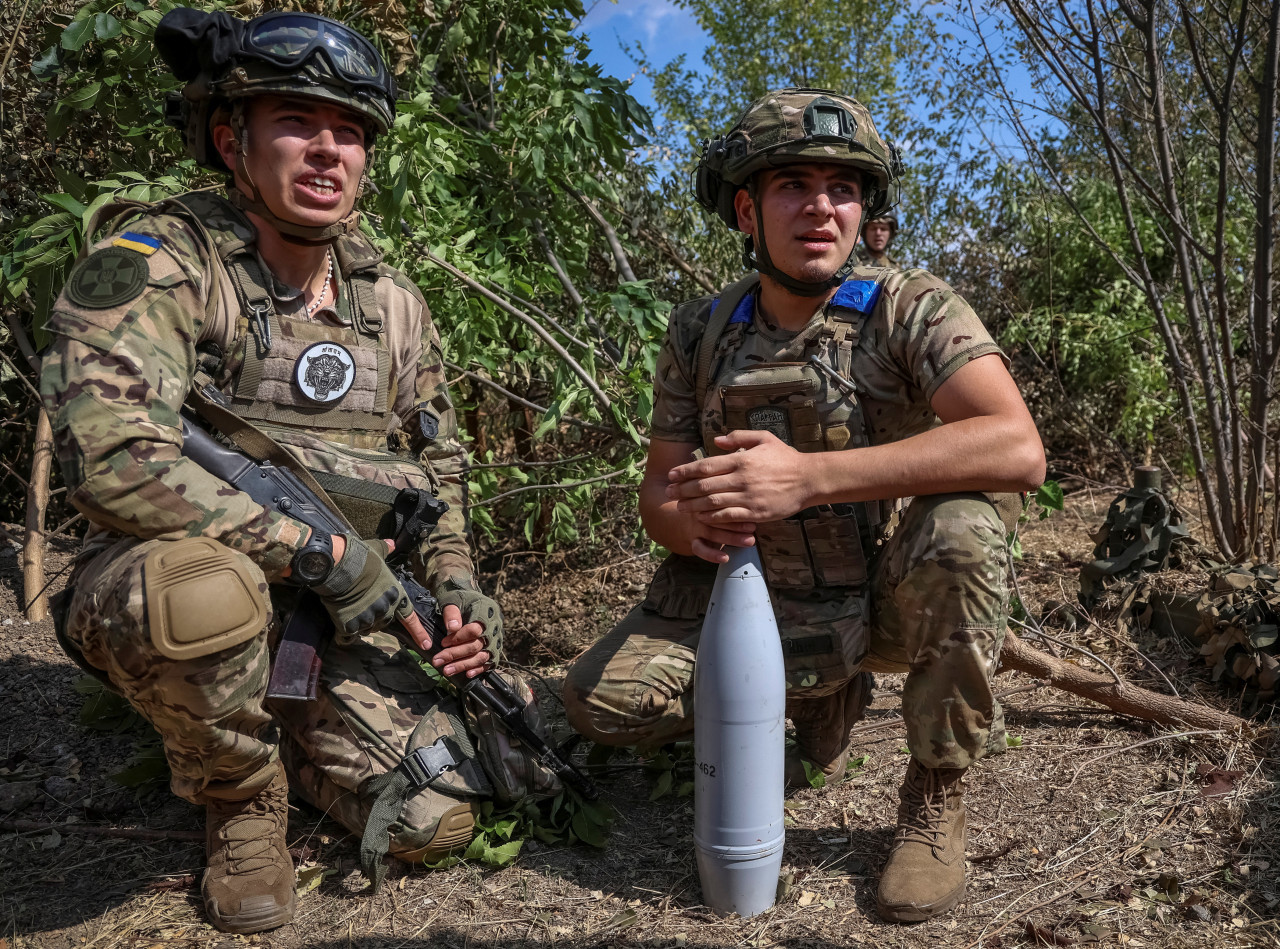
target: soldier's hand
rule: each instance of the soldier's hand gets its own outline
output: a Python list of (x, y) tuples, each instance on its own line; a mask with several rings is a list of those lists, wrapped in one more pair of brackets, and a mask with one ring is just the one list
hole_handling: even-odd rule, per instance
[(476, 590), (455, 589), (442, 593), (438, 598), (442, 608), (442, 617), (447, 635), (442, 641), (443, 648), (432, 660), (433, 664), (447, 676), (465, 672), (469, 678), (479, 675), (490, 662), (496, 661), (500, 651), (503, 626), (501, 610), (495, 601)]
[(677, 511), (693, 515), (708, 527), (732, 531), (734, 525), (763, 523), (788, 517), (808, 506), (813, 487), (807, 480), (808, 471), (800, 454), (768, 431), (738, 430), (715, 439), (716, 446), (728, 453), (691, 462), (672, 469), (668, 475), (667, 498), (677, 501)]
[(339, 640), (349, 642), (357, 636), (383, 628), (394, 620), (413, 615), (412, 607), (406, 594), (385, 561), (388, 551), (387, 545), (381, 540), (367, 542), (353, 536), (343, 537), (339, 558), (326, 580), (314, 587), (334, 622)]

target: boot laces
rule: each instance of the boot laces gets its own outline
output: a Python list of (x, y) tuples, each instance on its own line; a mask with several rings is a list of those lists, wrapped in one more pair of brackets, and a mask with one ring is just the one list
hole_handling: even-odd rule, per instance
[(275, 792), (275, 788), (269, 786), (250, 801), (236, 802), (234, 809), (219, 807), (216, 840), (218, 847), (226, 853), (226, 870), (229, 875), (252, 873), (274, 866), (277, 860), (274, 843), (283, 830), (282, 821), (287, 813), (287, 799)]
[(945, 816), (947, 800), (947, 787), (937, 769), (923, 768), (913, 768), (904, 784), (898, 824), (895, 834), (895, 847), (910, 842), (919, 843), (930, 847), (935, 853), (944, 848), (941, 839), (945, 833)]

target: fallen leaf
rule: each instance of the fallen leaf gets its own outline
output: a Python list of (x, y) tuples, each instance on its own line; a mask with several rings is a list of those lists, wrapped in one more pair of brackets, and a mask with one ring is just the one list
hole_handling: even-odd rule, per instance
[(1230, 793), (1234, 788), (1237, 781), (1244, 776), (1245, 772), (1240, 770), (1224, 770), (1202, 762), (1197, 767), (1197, 776), (1201, 782), (1200, 793), (1203, 797), (1211, 797), (1224, 795)]
[(1058, 933), (1046, 927), (1037, 925), (1028, 920), (1024, 925), (1025, 935), (1037, 945), (1058, 946), (1072, 946), (1077, 944), (1077, 940), (1073, 937), (1064, 933)]
[(813, 903), (817, 898), (815, 893), (806, 890), (801, 892), (801, 894), (798, 900), (798, 905), (803, 906), (807, 906)]
[(297, 893), (300, 895), (317, 889), (327, 877), (334, 875), (339, 871), (318, 865), (300, 870), (297, 874)]

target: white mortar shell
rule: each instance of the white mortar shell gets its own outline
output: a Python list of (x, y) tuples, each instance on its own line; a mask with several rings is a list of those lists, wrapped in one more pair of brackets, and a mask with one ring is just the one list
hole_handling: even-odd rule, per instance
[(784, 793), (785, 678), (780, 638), (756, 548), (725, 548), (731, 559), (719, 568), (701, 635), (695, 666), (695, 804), (694, 837), (704, 903), (720, 914), (756, 915), (774, 905), (784, 842)]

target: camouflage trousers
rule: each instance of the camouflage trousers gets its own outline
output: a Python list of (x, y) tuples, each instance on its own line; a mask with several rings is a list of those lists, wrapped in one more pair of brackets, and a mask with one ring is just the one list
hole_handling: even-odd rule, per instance
[[(159, 546), (181, 542), (127, 538), (79, 563), (68, 587), (74, 591), (67, 610), (66, 635), (90, 665), (100, 670), (161, 736), (175, 794), (195, 804), (247, 798), (270, 781), (277, 760), (284, 760), (292, 790), (356, 834), (362, 834), (372, 801), (364, 793), (369, 780), (394, 768), (409, 750), (410, 739), (418, 729), (414, 748), (453, 731), (446, 715), (440, 713), (441, 697), (429, 678), (388, 633), (376, 633), (342, 649), (331, 642), (324, 655), (317, 701), (265, 700), (273, 644), (280, 631), (267, 584), (260, 568), (236, 552), (221, 548), (254, 578), (270, 612), (265, 630), (245, 642), (203, 657), (175, 660), (161, 654), (151, 639), (143, 573), (144, 560)], [(411, 795), (392, 834), (391, 854), (405, 856), (428, 845), (444, 813), (476, 799), (476, 793), (456, 772), (448, 772), (430, 786)], [(469, 818), (456, 812), (445, 823), (469, 830)]]
[[(860, 625), (866, 644), (854, 650), (865, 670), (906, 672), (902, 703), (910, 751), (927, 767), (963, 769), (982, 756), (1005, 748), (1003, 714), (990, 686), (1007, 626), (1006, 531), (998, 513), (983, 494), (950, 494), (916, 498), (908, 505), (896, 530), (874, 556), (871, 569), (869, 621)], [(653, 745), (691, 737), (694, 721), (693, 672), (702, 619), (695, 611), (657, 607), (652, 595), (575, 662), (567, 674), (563, 695), (569, 721), (581, 734), (604, 745)], [(706, 591), (700, 602), (704, 611), (716, 569), (694, 558), (681, 558), (680, 571), (694, 574), (690, 581)], [(788, 668), (789, 707), (807, 697)], [(790, 611), (774, 597), (781, 635), (787, 639)], [(839, 681), (827, 682), (819, 692), (827, 694), (857, 673), (857, 664), (845, 668)]]

